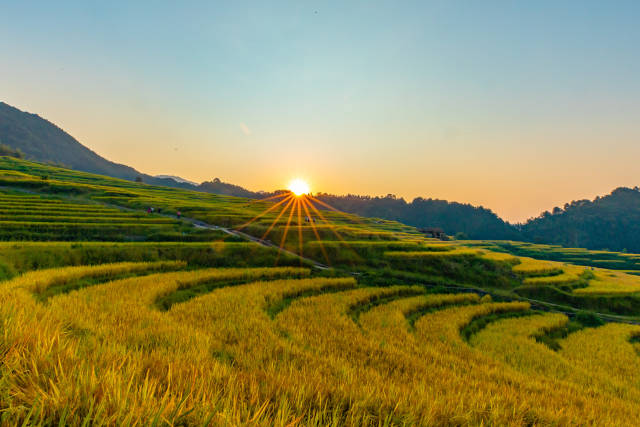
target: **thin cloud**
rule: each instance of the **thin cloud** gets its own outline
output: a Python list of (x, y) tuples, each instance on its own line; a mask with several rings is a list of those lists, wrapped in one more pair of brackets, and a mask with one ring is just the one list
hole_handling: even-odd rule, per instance
[(246, 124), (241, 122), (240, 125), (240, 127), (242, 131), (245, 135), (251, 135), (252, 133), (251, 131)]

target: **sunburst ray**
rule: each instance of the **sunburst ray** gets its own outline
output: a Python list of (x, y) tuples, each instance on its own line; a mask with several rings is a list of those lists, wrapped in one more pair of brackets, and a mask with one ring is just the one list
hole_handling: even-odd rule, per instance
[(311, 195), (307, 196), (313, 201), (321, 205), (334, 212), (338, 213), (342, 215), (350, 220), (360, 224), (365, 224), (353, 215), (342, 211)]
[(282, 216), (293, 202), (294, 202), (295, 198), (290, 198), (290, 199), (286, 206), (283, 208), (275, 219), (263, 235), (262, 234), (261, 240), (263, 240), (266, 238), (273, 228), (278, 222)]
[[(249, 225), (265, 215), (271, 211), (275, 209), (280, 205), (284, 203), (289, 199), (287, 198), (284, 199), (276, 203), (272, 206), (266, 210), (256, 216), (246, 223), (240, 226), (237, 230), (241, 230), (245, 228)], [(289, 194), (289, 198), (293, 198), (293, 194)]]
[(298, 197), (296, 201), (297, 214), (298, 220), (298, 229), (299, 251), (299, 255), (303, 257), (303, 242), (302, 223), (301, 206), (301, 201), (302, 197)]
[(282, 252), (286, 245), (289, 231), (293, 225), (294, 217), (297, 216), (298, 242), (298, 254), (302, 259), (304, 250), (303, 215), (303, 209), (310, 224), (313, 234), (317, 240), (327, 265), (331, 265), (331, 262), (318, 228), (314, 222), (312, 214), (320, 218), (330, 231), (334, 234), (338, 241), (354, 254), (356, 259), (361, 257), (348, 243), (339, 232), (337, 227), (321, 210), (316, 203), (324, 208), (337, 213), (346, 218), (351, 222), (363, 224), (358, 218), (337, 209), (307, 192), (297, 192), (292, 191), (288, 193), (280, 193), (251, 203), (281, 199), (265, 210), (238, 228), (239, 231), (270, 212), (284, 205), (275, 217), (260, 239), (264, 241), (276, 226), (281, 227), (281, 219), (287, 214), (287, 220), (282, 231), (276, 263), (277, 264)]
[(265, 198), (261, 199), (253, 200), (249, 202), (249, 206), (256, 203), (269, 201), (275, 199), (279, 199), (279, 198), (291, 196), (292, 195), (288, 192), (284, 192)]
[(276, 258), (276, 264), (278, 263), (280, 255), (284, 246), (292, 218), (293, 217), (294, 209), (293, 205), (292, 205), (286, 225), (283, 234), (279, 247), (279, 249), (280, 249)]
[(309, 201), (310, 199), (309, 205), (320, 218), (328, 225), (330, 229), (339, 240), (342, 243), (352, 252), (357, 259), (362, 259), (360, 255), (352, 248), (348, 244), (342, 237), (335, 228), (326, 218), (320, 211), (313, 203), (314, 200), (318, 200), (309, 195)]
[(314, 234), (322, 252), (325, 259), (327, 263), (327, 266), (331, 264), (327, 253), (322, 240), (318, 232), (313, 219), (310, 213), (309, 209), (307, 205), (309, 203), (306, 197), (302, 199), (301, 203), (305, 211), (306, 215), (310, 220), (310, 224)]
[(313, 200), (310, 196), (309, 198), (310, 202), (309, 205), (316, 214), (317, 215), (327, 224), (330, 229), (336, 236), (340, 241), (345, 241), (335, 228), (326, 218), (316, 207), (312, 202)]

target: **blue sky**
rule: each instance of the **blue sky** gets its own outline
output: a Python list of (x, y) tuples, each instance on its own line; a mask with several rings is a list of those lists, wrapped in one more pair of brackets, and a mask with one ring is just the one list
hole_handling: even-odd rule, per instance
[(0, 3), (0, 100), (50, 119), (103, 156), (147, 172), (176, 174), (198, 181), (215, 177), (254, 189), (275, 189), (297, 175), (308, 179), (315, 190), (339, 193), (396, 194), (407, 197), (434, 197), (485, 205), (510, 220), (521, 220), (570, 200), (606, 193), (618, 185), (639, 185), (640, 132), (637, 125), (640, 114), (640, 2), (508, 2), (504, 1), (372, 2), (32, 2)]

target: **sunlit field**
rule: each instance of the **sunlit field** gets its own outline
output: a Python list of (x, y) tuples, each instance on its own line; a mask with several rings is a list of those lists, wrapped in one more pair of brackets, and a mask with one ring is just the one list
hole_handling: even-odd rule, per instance
[(640, 269), (639, 255), (562, 248), (516, 242), (444, 241), (428, 238), (414, 228), (396, 222), (345, 214), (315, 202), (307, 187), (259, 201), (139, 184), (0, 156), (0, 425), (354, 425), (640, 425), (640, 276), (630, 274)]

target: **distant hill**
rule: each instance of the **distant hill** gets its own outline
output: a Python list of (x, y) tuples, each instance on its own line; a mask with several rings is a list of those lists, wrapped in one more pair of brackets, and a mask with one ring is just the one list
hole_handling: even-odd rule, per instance
[(579, 200), (554, 208), (552, 212), (545, 212), (537, 218), (530, 220), (520, 228), (527, 239), (534, 242), (556, 244), (573, 247), (581, 247), (591, 249), (607, 249), (616, 251), (627, 250), (631, 252), (640, 253), (640, 190), (637, 186), (633, 189), (621, 187), (616, 189), (609, 195), (591, 200)]
[(22, 111), (3, 102), (0, 102), (0, 143), (19, 151), (24, 154), (25, 159), (65, 166), (76, 170), (100, 174), (132, 181), (139, 177), (146, 183), (174, 187), (195, 189), (191, 184), (181, 183), (169, 178), (158, 178), (144, 174), (128, 166), (107, 160), (83, 145), (66, 132), (54, 124), (37, 115)]
[(198, 186), (199, 184), (195, 182), (182, 178), (178, 176), (170, 175), (155, 175), (155, 178), (166, 179), (172, 179), (177, 182), (180, 183), (186, 183), (194, 186)]
[(444, 200), (417, 198), (410, 202), (392, 195), (380, 197), (359, 196), (355, 195), (339, 196), (319, 193), (316, 197), (340, 210), (364, 216), (395, 220), (418, 228), (435, 227), (443, 229), (447, 234), (452, 235), (462, 233), (471, 239), (521, 239), (521, 235), (517, 229), (504, 221), (489, 209)]
[(206, 181), (200, 184), (197, 188), (200, 191), (216, 194), (233, 196), (257, 199), (267, 197), (270, 193), (254, 192), (233, 184), (223, 182), (219, 178), (215, 178), (211, 181)]

